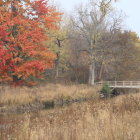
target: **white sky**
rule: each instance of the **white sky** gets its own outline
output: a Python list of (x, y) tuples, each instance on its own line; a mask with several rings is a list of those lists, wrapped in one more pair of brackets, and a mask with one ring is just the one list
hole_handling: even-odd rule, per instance
[[(127, 26), (124, 28), (129, 30), (135, 31), (140, 37), (140, 0), (119, 0), (119, 3), (118, 1), (116, 5), (115, 3), (115, 7), (117, 7), (117, 8), (122, 10), (127, 16), (125, 20), (125, 25)], [(63, 10), (69, 13), (72, 12), (75, 6), (81, 3), (86, 3), (89, 1), (87, 0), (55, 0), (57, 4), (59, 4)]]

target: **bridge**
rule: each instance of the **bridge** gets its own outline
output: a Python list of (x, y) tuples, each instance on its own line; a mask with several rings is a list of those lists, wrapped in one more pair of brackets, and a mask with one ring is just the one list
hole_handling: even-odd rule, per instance
[(129, 88), (140, 89), (140, 81), (104, 81), (100, 82), (96, 82), (95, 85), (104, 86), (102, 85), (106, 84), (111, 88)]

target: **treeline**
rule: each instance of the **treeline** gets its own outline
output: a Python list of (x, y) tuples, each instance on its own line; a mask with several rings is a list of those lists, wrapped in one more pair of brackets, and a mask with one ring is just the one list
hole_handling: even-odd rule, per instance
[(93, 85), (95, 81), (108, 80), (139, 80), (140, 64), (140, 40), (135, 32), (125, 30), (123, 23), (124, 16), (121, 12), (116, 10), (113, 6), (114, 0), (92, 0), (85, 5), (80, 5), (70, 16), (65, 16), (65, 13), (60, 12), (53, 6), (44, 0), (40, 0), (33, 2), (27, 0), (23, 2), (18, 0), (10, 1), (6, 0), (2, 0), (0, 4), (0, 75), (1, 83), (3, 82), (21, 85), (27, 83), (33, 85), (39, 82), (60, 82), (67, 83), (71, 82), (82, 83), (88, 83)]
[(135, 32), (126, 30), (124, 28), (123, 22), (124, 16), (121, 12), (116, 10), (112, 6), (112, 1), (108, 1), (100, 0), (96, 1), (92, 0), (86, 6), (80, 5), (75, 11), (73, 15), (70, 15), (67, 20), (63, 19), (61, 29), (59, 33), (56, 37), (55, 44), (55, 52), (57, 57), (55, 61), (54, 69), (50, 71), (50, 75), (47, 71), (47, 74), (51, 76), (52, 81), (56, 80), (57, 81), (65, 81), (69, 82), (69, 81), (81, 83), (85, 83), (94, 84), (95, 81), (106, 80), (139, 80), (140, 76), (139, 74), (140, 70), (140, 40), (138, 36)]

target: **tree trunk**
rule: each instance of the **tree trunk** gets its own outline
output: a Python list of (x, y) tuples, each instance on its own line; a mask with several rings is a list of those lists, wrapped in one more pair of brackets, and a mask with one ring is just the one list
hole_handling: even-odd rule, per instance
[(56, 67), (55, 79), (57, 79), (59, 75), (59, 66), (57, 64)]
[(57, 53), (56, 54), (55, 67), (56, 71), (55, 74), (55, 79), (57, 79), (59, 75), (59, 65), (60, 57), (60, 53), (59, 52)]
[(21, 78), (19, 78), (15, 75), (13, 75), (13, 83), (17, 84), (21, 82)]
[(89, 67), (89, 83), (90, 85), (94, 85), (95, 75), (94, 76), (95, 70), (95, 66), (94, 62), (92, 62)]
[(102, 62), (101, 67), (99, 73), (98, 80), (100, 81), (102, 77), (103, 71), (103, 64)]

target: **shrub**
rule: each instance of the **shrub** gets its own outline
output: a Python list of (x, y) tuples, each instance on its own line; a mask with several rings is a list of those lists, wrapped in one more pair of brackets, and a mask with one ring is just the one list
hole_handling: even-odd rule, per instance
[(110, 87), (106, 84), (104, 84), (101, 90), (101, 94), (105, 97), (110, 97), (111, 91)]

